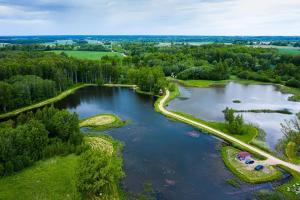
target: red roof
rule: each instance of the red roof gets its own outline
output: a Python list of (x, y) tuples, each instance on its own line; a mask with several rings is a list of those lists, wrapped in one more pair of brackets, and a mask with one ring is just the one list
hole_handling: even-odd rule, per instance
[(250, 156), (250, 153), (243, 151), (244, 152), (239, 152), (238, 155), (239, 157), (243, 157), (244, 158)]

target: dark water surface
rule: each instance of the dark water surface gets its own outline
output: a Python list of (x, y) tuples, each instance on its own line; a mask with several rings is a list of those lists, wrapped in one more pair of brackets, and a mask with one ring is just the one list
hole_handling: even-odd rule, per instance
[[(274, 149), (279, 140), (283, 135), (281, 131), (281, 123), (283, 123), (287, 120), (296, 119), (296, 113), (300, 111), (300, 103), (296, 102), (288, 101), (288, 97), (292, 94), (284, 94), (277, 90), (275, 86), (271, 85), (264, 85), (242, 84), (231, 82), (224, 87), (218, 87), (200, 88), (180, 86), (181, 97), (177, 98), (169, 103), (169, 109), (184, 112), (209, 121), (224, 121), (224, 115), (222, 111), (227, 107), (236, 109), (237, 110), (262, 109), (268, 109), (275, 110), (286, 109), (292, 112), (294, 114), (290, 115), (275, 113), (242, 113), (243, 116), (246, 122), (257, 125), (266, 132), (266, 141), (270, 148)], [(241, 103), (233, 103), (233, 100), (241, 100)]]
[(112, 137), (125, 142), (124, 155), (124, 164), (126, 175), (124, 181), (125, 189), (131, 192), (140, 192), (144, 183), (151, 182), (157, 194), (158, 199), (202, 200), (225, 200), (246, 199), (253, 196), (253, 192), (261, 188), (270, 188), (270, 184), (253, 185), (245, 184), (239, 189), (233, 187), (226, 183), (226, 179), (234, 178), (231, 172), (226, 169), (221, 158), (220, 153), (216, 150), (222, 142), (210, 135), (202, 134), (192, 127), (182, 123), (171, 121), (162, 115), (154, 111), (152, 98), (134, 93), (132, 90), (123, 88), (111, 88), (89, 87), (81, 89), (74, 94), (59, 102), (56, 106), (62, 108), (68, 108), (70, 111), (78, 113), (80, 118), (83, 118), (100, 113), (115, 113), (124, 120), (132, 120), (131, 124), (120, 128), (107, 131)]

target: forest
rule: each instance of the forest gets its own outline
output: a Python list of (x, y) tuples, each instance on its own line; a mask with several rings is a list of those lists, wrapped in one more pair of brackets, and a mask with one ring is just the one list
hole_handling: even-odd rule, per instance
[(158, 67), (150, 68), (140, 68), (123, 65), (123, 61), (118, 57), (112, 57), (104, 56), (100, 61), (81, 60), (69, 57), (63, 53), (57, 56), (53, 53), (49, 53), (33, 51), (4, 51), (0, 53), (0, 112), (6, 112), (44, 100), (54, 96), (78, 83), (95, 83), (100, 85), (106, 83), (124, 83), (137, 84), (143, 90), (148, 92), (157, 93), (165, 84), (163, 71)]
[[(172, 76), (184, 80), (193, 79), (220, 80), (229, 79), (230, 75), (235, 75), (240, 78), (244, 79), (283, 84), (287, 86), (300, 88), (300, 55), (281, 55), (274, 49), (267, 49), (250, 47), (238, 45), (213, 44), (197, 46), (175, 44), (170, 46), (161, 47), (155, 43), (133, 42), (122, 42), (120, 44), (122, 49), (126, 52), (126, 56), (122, 58), (105, 56), (100, 60), (93, 61), (89, 60), (82, 60), (70, 57), (63, 53), (56, 55), (54, 53), (46, 52), (47, 46), (38, 44), (17, 45), (17, 50), (12, 50), (16, 45), (10, 45), (3, 47), (0, 53), (0, 112), (7, 112), (54, 96), (78, 83), (96, 83), (100, 85), (106, 83), (118, 83), (137, 84), (141, 90), (152, 93), (156, 93), (166, 85), (165, 76)], [(90, 50), (89, 45), (83, 44), (81, 48)], [(102, 47), (94, 45), (94, 50)], [(42, 51), (36, 50), (42, 47), (44, 48)], [(65, 48), (69, 48), (67, 44)]]

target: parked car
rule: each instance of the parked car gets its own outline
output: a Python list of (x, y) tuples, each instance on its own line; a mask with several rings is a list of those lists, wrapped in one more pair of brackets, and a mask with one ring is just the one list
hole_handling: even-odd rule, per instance
[(245, 161), (246, 162), (244, 163), (249, 165), (250, 164), (254, 164), (255, 161), (253, 160), (248, 159)]
[(256, 171), (259, 171), (263, 169), (265, 167), (262, 165), (257, 165), (255, 168)]

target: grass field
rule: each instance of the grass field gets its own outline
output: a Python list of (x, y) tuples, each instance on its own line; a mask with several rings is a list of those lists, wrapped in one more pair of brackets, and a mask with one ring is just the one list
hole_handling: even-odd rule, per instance
[(256, 171), (255, 172), (254, 167), (262, 161), (258, 161), (254, 162), (257, 163), (257, 164), (249, 165), (244, 164), (244, 163), (237, 160), (236, 157), (237, 153), (241, 150), (239, 150), (230, 146), (225, 146), (227, 147), (223, 147), (221, 152), (222, 154), (222, 158), (226, 166), (236, 175), (243, 180), (250, 183), (258, 183), (271, 181), (280, 178), (283, 174), (278, 170), (271, 166), (265, 166), (264, 170)]
[(279, 53), (281, 54), (296, 55), (300, 55), (300, 50), (299, 48), (295, 48), (291, 47), (292, 48), (277, 48)]
[(121, 58), (121, 54), (116, 52), (106, 52), (88, 51), (73, 51), (71, 50), (67, 51), (57, 50), (53, 50), (55, 51), (50, 51), (59, 54), (63, 52), (67, 54), (69, 56), (81, 59), (98, 60), (99, 60), (104, 56), (120, 56)]
[(78, 160), (78, 156), (72, 155), (64, 157), (55, 157), (44, 161), (40, 161), (31, 167), (25, 169), (17, 174), (6, 177), (0, 179), (0, 199), (7, 200), (69, 200), (80, 199), (80, 194), (76, 192), (75, 179), (75, 170)]

